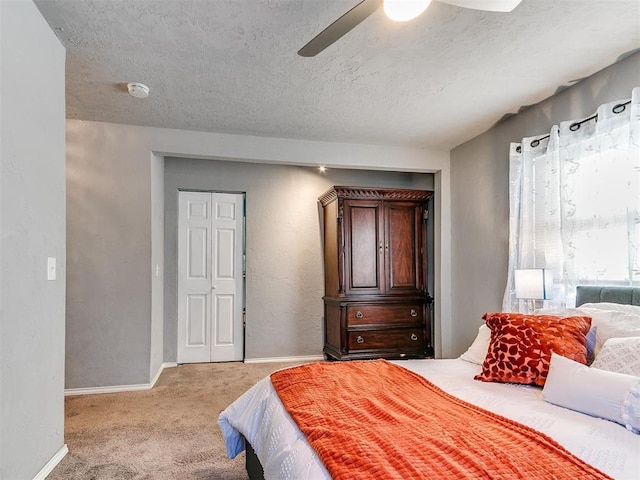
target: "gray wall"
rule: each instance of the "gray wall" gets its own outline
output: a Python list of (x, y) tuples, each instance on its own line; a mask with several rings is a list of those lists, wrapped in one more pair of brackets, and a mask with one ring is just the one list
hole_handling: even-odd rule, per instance
[(158, 373), (163, 362), (163, 346), (164, 314), (163, 310), (164, 298), (164, 268), (162, 268), (164, 260), (164, 157), (154, 155), (151, 160), (151, 184), (152, 194), (151, 207), (152, 211), (151, 226), (152, 243), (151, 260), (152, 295), (151, 308), (151, 347), (150, 370), (149, 374), (151, 379)]
[(640, 53), (637, 53), (605, 69), (550, 98), (525, 110), (481, 135), (455, 148), (451, 154), (452, 228), (452, 330), (456, 333), (453, 355), (460, 354), (474, 339), (484, 311), (500, 311), (505, 286), (508, 262), (509, 208), (508, 202), (509, 146), (510, 142), (520, 142), (523, 137), (547, 134), (555, 123), (588, 116), (594, 113), (600, 104), (630, 97), (632, 88), (640, 85)]
[(165, 158), (165, 321), (164, 348), (166, 361), (175, 361), (177, 342), (177, 219), (178, 190), (196, 190), (246, 193), (246, 261), (247, 265), (246, 296), (246, 346), (245, 357), (249, 359), (275, 357), (322, 355), (322, 299), (324, 286), (319, 212), (317, 198), (332, 185), (378, 186), (433, 189), (433, 175), (341, 169), (330, 169), (321, 174), (317, 168), (209, 160)]
[[(0, 380), (0, 478), (5, 480), (32, 479), (63, 447), (64, 406), (63, 401), (65, 326), (65, 88), (64, 80), (65, 51), (32, 2), (20, 1), (0, 1), (0, 96), (2, 103), (0, 129)], [(57, 257), (57, 281), (47, 281), (47, 257)]]
[[(433, 174), (436, 193), (434, 203), (435, 297), (441, 299), (434, 308), (437, 328), (439, 315), (448, 318), (450, 284), (445, 274), (438, 274), (438, 268), (449, 273), (449, 152), (440, 150), (336, 143), (232, 135), (71, 120), (67, 120), (67, 320), (66, 385), (67, 389), (135, 385), (148, 385), (158, 372), (163, 346), (163, 282), (170, 278), (165, 269), (163, 214), (164, 209), (163, 158), (216, 158), (239, 163), (250, 161), (261, 164), (319, 166), (387, 171), (391, 170)], [(252, 355), (278, 356), (287, 352), (272, 345), (268, 352), (248, 346)], [(269, 284), (254, 292), (254, 298), (269, 299)], [(260, 256), (260, 247), (255, 257), (268, 264), (275, 259)], [(283, 299), (290, 303), (301, 302), (298, 295)], [(287, 277), (287, 290), (299, 288)], [(286, 197), (278, 191), (272, 192), (264, 187), (271, 195)], [(303, 194), (286, 187), (299, 198)], [(252, 337), (250, 341), (260, 343), (260, 338)], [(163, 359), (171, 362), (175, 356)]]
[[(134, 130), (121, 125), (117, 130), (105, 133), (98, 128), (67, 128), (67, 309), (66, 388), (149, 384), (150, 379), (152, 300), (151, 231), (151, 154), (148, 150), (144, 161), (134, 159), (131, 153), (138, 141)], [(95, 126), (81, 122), (75, 125)]]

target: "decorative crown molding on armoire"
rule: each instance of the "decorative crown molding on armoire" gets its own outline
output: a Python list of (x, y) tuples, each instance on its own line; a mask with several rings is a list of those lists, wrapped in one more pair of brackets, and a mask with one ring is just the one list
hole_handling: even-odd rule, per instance
[(318, 198), (323, 208), (325, 289), (324, 304), (324, 352), (329, 359), (410, 358), (421, 358), (432, 356), (430, 305), (432, 301), (427, 288), (427, 247), (428, 201), (434, 192), (423, 190), (334, 186)]

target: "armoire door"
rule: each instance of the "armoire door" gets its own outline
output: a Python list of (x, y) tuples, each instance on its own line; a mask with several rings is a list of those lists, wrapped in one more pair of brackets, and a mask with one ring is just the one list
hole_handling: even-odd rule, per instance
[(377, 294), (383, 291), (384, 245), (382, 222), (382, 202), (365, 200), (344, 200), (344, 216), (345, 240), (344, 244), (346, 276), (345, 289), (347, 294), (355, 295), (362, 294)]
[(384, 214), (385, 242), (385, 290), (386, 294), (419, 295), (423, 288), (423, 265), (422, 258), (424, 253), (421, 249), (422, 241), (422, 226), (421, 222), (422, 212), (420, 204), (408, 202), (385, 202)]
[(203, 192), (179, 192), (178, 259), (178, 336), (177, 363), (192, 363), (218, 361), (243, 360), (243, 270), (242, 265), (244, 225), (243, 218), (244, 195)]

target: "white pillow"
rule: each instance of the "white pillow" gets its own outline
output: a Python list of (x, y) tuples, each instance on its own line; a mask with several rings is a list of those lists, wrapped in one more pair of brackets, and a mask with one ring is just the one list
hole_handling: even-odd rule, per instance
[(596, 330), (596, 340), (593, 355), (597, 356), (605, 342), (610, 338), (635, 337), (640, 337), (640, 314), (631, 313), (620, 310), (604, 310), (581, 306), (580, 310), (592, 318), (592, 325)]
[(585, 313), (578, 308), (570, 308), (552, 307), (550, 308), (542, 308), (534, 310), (534, 315), (552, 315), (557, 316), (562, 318), (571, 316), (582, 315)]
[(637, 427), (640, 423), (640, 408), (638, 408), (638, 397), (640, 397), (640, 378), (624, 374), (591, 368), (552, 352), (549, 372), (542, 393), (544, 400), (553, 404), (593, 416), (613, 421), (624, 426), (638, 434)]
[(576, 308), (580, 309), (587, 308), (593, 309), (614, 311), (618, 311), (640, 315), (640, 306), (634, 305), (616, 303), (606, 302), (600, 302), (598, 303), (586, 303)]
[(604, 370), (626, 374), (640, 377), (640, 337), (631, 337), (627, 338), (610, 338), (605, 342), (603, 347), (593, 362), (592, 367)]
[(477, 336), (469, 348), (459, 358), (468, 362), (481, 365), (483, 364), (488, 351), (490, 340), (491, 332), (485, 323), (479, 327)]

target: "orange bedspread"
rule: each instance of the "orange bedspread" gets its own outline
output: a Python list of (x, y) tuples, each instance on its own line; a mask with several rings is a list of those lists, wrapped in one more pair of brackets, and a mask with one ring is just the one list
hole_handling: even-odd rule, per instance
[(334, 479), (354, 480), (415, 479), (468, 479), (472, 478), (495, 479), (605, 479), (609, 477), (576, 457), (550, 438), (532, 429), (458, 399), (413, 372), (383, 360), (309, 364), (277, 372), (271, 375), (273, 385), (284, 405)]

